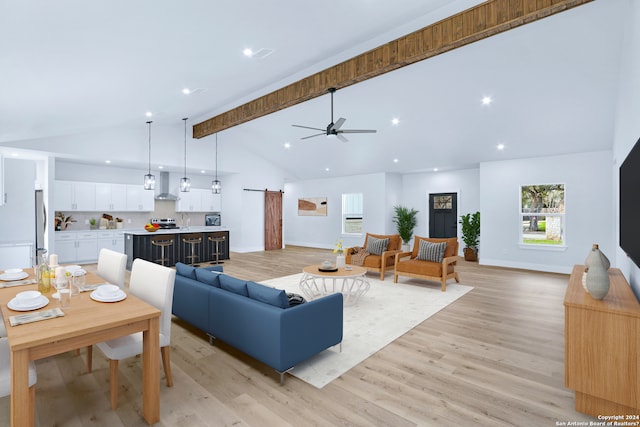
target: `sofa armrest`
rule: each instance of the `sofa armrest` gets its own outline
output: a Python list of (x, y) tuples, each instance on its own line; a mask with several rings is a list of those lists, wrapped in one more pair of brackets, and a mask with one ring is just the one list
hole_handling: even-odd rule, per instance
[(395, 261), (396, 263), (400, 261), (403, 258), (410, 257), (412, 253), (413, 252), (400, 252), (395, 255)]
[(442, 263), (443, 272), (446, 272), (447, 270), (447, 266), (450, 264), (455, 264), (459, 259), (460, 261), (461, 257), (457, 255), (454, 255), (454, 256), (443, 258)]

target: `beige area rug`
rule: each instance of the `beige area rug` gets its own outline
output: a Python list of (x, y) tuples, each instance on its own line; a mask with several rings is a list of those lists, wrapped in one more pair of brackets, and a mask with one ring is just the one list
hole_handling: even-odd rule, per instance
[[(344, 321), (342, 353), (338, 346), (326, 350), (296, 366), (290, 373), (304, 381), (318, 388), (323, 387), (448, 305), (473, 289), (473, 287), (457, 284), (448, 284), (446, 292), (441, 292), (439, 283), (422, 281), (401, 277), (398, 284), (393, 284), (392, 276), (382, 281), (367, 275), (370, 285), (369, 291), (360, 299), (356, 305), (344, 307)], [(261, 282), (269, 286), (300, 294), (303, 294), (298, 286), (301, 274), (297, 274)]]

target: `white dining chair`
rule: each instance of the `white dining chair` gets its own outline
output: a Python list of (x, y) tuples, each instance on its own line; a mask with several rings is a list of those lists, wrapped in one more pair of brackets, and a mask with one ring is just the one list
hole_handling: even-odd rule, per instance
[[(161, 310), (160, 323), (160, 346), (163, 365), (168, 388), (173, 386), (170, 364), (170, 345), (171, 319), (174, 283), (176, 271), (170, 268), (140, 259), (135, 259), (132, 266), (129, 288), (130, 293)], [(142, 354), (143, 336), (140, 332), (131, 335), (96, 344), (110, 362), (110, 391), (111, 405), (113, 409), (117, 409), (118, 389), (118, 361)], [(91, 361), (92, 347), (87, 347), (87, 369), (91, 372)]]
[[(11, 364), (10, 362), (11, 356), (8, 338), (4, 337), (0, 339), (0, 397), (4, 397), (10, 395), (11, 389)], [(35, 364), (32, 360), (29, 364), (28, 380), (29, 390), (29, 398), (31, 402), (31, 407), (34, 407), (35, 399), (35, 385), (37, 381), (37, 374)]]
[(104, 248), (100, 250), (97, 267), (97, 274), (103, 279), (112, 284), (118, 285), (122, 289), (124, 289), (125, 281), (125, 275), (127, 258), (126, 254), (121, 253), (108, 249)]

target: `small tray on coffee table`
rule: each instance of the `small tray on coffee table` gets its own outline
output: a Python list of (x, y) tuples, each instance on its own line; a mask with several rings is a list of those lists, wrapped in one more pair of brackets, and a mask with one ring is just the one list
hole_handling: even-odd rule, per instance
[(338, 271), (338, 269), (337, 267), (333, 267), (329, 268), (318, 267), (318, 271), (323, 272), (334, 272)]

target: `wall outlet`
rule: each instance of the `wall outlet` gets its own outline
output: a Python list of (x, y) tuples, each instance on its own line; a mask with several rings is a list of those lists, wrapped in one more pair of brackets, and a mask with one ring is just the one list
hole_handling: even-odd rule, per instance
[(89, 220), (87, 219), (86, 218), (84, 222), (86, 226), (87, 225), (89, 224)]
[(132, 222), (130, 218), (128, 220), (127, 218), (127, 223), (130, 224), (132, 223), (130, 222)]

